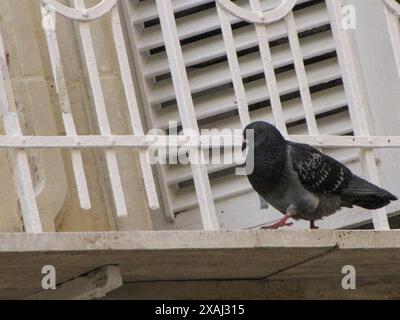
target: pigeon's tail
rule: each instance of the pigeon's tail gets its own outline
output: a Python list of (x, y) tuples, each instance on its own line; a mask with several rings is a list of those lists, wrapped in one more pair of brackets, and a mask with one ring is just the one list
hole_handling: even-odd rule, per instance
[(348, 187), (342, 190), (342, 198), (343, 202), (351, 206), (355, 205), (366, 209), (373, 210), (381, 208), (388, 205), (392, 201), (399, 200), (396, 196), (385, 190), (359, 177), (354, 175), (351, 179), (349, 183)]

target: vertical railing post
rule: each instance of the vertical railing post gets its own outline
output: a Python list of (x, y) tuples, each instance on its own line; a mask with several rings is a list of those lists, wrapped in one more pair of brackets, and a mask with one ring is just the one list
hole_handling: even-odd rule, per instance
[(239, 115), (243, 129), (250, 123), (250, 116), (248, 103), (240, 67), (239, 60), (237, 55), (236, 48), (234, 41), (233, 33), (228, 13), (217, 2), (217, 6), (218, 14), (220, 19), (222, 31), (223, 36), (228, 60), (231, 72), (233, 84), (236, 96)]
[[(29, 233), (42, 233), (42, 227), (32, 180), (27, 152), (21, 148), (17, 150), (10, 150), (11, 159), (13, 164), (14, 176), (16, 187), (21, 208), (21, 212), (24, 225), (25, 231)], [(10, 77), (8, 67), (2, 36), (0, 34), (0, 102), (6, 136), (23, 136), (22, 130), (17, 111)]]
[[(365, 107), (367, 104), (361, 90), (361, 86), (356, 69), (356, 64), (350, 44), (349, 37), (346, 30), (342, 29), (342, 16), (341, 12), (342, 4), (342, 0), (326, 0), (328, 10), (331, 20), (332, 31), (337, 47), (338, 60), (341, 67), (344, 85), (349, 101), (349, 108), (354, 128), (355, 135), (366, 136), (370, 136), (368, 124), (367, 112)], [(361, 150), (360, 155), (364, 161), (371, 181), (376, 184), (379, 184), (379, 176), (377, 168), (376, 160), (373, 148), (369, 148)], [(374, 210), (372, 216), (374, 225), (376, 230), (386, 230), (390, 229), (388, 221), (387, 214), (385, 209)]]
[[(272, 57), (269, 41), (268, 39), (267, 26), (263, 24), (256, 23), (255, 26), (256, 31), (259, 42), (259, 47), (262, 61), (264, 66), (265, 78), (267, 83), (268, 89), (270, 96), (271, 105), (275, 121), (275, 124), (282, 134), (287, 135), (288, 134), (287, 130), (286, 123), (283, 112), (281, 99), (278, 85), (274, 67)], [(250, 0), (250, 4), (253, 11), (262, 13), (260, 2), (260, 0)]]
[[(86, 63), (87, 70), (98, 121), (101, 134), (105, 136), (109, 136), (112, 140), (112, 134), (110, 124), (108, 119), (106, 106), (99, 73), (96, 56), (94, 49), (89, 22), (79, 21), (78, 24), (84, 58)], [(117, 156), (114, 150), (107, 149), (105, 153), (110, 182), (117, 214), (120, 217), (124, 217), (128, 215), (122, 184), (122, 182), (118, 166)], [(85, 10), (85, 5), (84, 0), (74, 0), (75, 7), (81, 10)]]
[[(55, 85), (59, 100), (64, 127), (66, 131), (67, 136), (77, 136), (77, 132), (71, 109), (70, 101), (62, 63), (60, 51), (56, 31), (56, 12), (49, 6), (42, 3), (42, 17), (45, 22), (43, 25), (44, 31), (46, 38)], [(90, 198), (82, 158), (81, 152), (77, 150), (71, 150), (72, 165), (75, 178), (75, 182), (77, 187), (77, 192), (80, 202), (81, 208), (88, 210), (91, 208)]]
[[(43, 0), (42, 9), (43, 25), (45, 32), (52, 68), (55, 83), (62, 113), (63, 122), (66, 130), (67, 136), (78, 137), (71, 109), (56, 31), (56, 14), (60, 14), (67, 18), (77, 22), (82, 45), (83, 56), (87, 69), (88, 78), (97, 118), (101, 135), (109, 138), (111, 145), (114, 139), (108, 117), (106, 105), (91, 34), (89, 23), (111, 12), (111, 21), (114, 43), (116, 50), (120, 73), (128, 109), (131, 127), (134, 135), (144, 136), (144, 132), (141, 119), (127, 52), (118, 7), (118, 2), (114, 0), (105, 0), (91, 8), (86, 8), (83, 0), (69, 0), (75, 8), (68, 7), (55, 0)], [(127, 215), (126, 203), (123, 190), (121, 176), (118, 166), (116, 152), (111, 148), (106, 148), (105, 153), (107, 166), (115, 205), (118, 217), (122, 217)], [(79, 197), (82, 209), (90, 209), (90, 199), (80, 151), (72, 150), (72, 163)], [(147, 159), (145, 147), (138, 152), (146, 192), (150, 209), (155, 210), (159, 208), (157, 193), (151, 166)]]
[(295, 20), (293, 12), (290, 12), (285, 18), (288, 34), (289, 42), (293, 56), (295, 69), (298, 80), (300, 93), (303, 106), (305, 112), (305, 116), (309, 135), (318, 136), (319, 134), (316, 118), (313, 106), (311, 94), (308, 81), (304, 63), (303, 56), (296, 27)]
[[(188, 78), (185, 66), (182, 50), (180, 43), (171, 0), (156, 0), (157, 6), (159, 13), (162, 30), (164, 36), (166, 49), (171, 69), (171, 73), (175, 89), (177, 102), (182, 122), (183, 128), (188, 130), (192, 130), (198, 135), (200, 134), (195, 112)], [(203, 163), (192, 163), (191, 166), (201, 214), (202, 216), (203, 228), (206, 230), (218, 230), (219, 226), (214, 204), (207, 168)], [(199, 149), (200, 159), (203, 159), (203, 150)]]
[[(125, 92), (132, 129), (134, 134), (142, 136), (144, 135), (144, 130), (141, 122), (139, 109), (129, 62), (125, 42), (123, 31), (121, 25), (121, 21), (119, 13), (118, 6), (115, 6), (112, 10), (112, 25), (114, 42), (116, 49), (120, 70), (122, 80)], [(159, 208), (159, 203), (154, 179), (151, 167), (146, 156), (146, 150), (141, 149), (139, 152), (139, 158), (146, 192), (150, 209), (155, 210)]]

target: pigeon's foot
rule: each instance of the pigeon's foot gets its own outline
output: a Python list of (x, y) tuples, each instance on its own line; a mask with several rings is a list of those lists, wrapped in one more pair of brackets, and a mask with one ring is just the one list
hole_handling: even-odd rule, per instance
[(313, 230), (319, 229), (319, 227), (315, 225), (315, 221), (310, 221), (310, 229)]
[(288, 223), (287, 221), (290, 217), (291, 216), (285, 215), (284, 218), (283, 218), (278, 222), (277, 223), (270, 226), (264, 226), (260, 228), (263, 229), (272, 229), (276, 230), (282, 227), (286, 227), (287, 226), (289, 227), (293, 225), (293, 223)]

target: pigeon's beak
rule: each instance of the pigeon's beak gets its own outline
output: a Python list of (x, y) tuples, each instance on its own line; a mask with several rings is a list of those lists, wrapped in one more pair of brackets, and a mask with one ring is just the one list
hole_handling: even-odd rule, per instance
[(243, 140), (242, 149), (243, 152), (247, 147), (247, 141), (245, 140)]

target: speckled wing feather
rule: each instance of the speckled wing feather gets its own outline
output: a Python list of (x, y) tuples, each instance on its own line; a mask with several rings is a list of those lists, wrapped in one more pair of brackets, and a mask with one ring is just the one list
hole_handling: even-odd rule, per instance
[(348, 168), (336, 160), (328, 156), (323, 154), (316, 149), (306, 144), (302, 144), (290, 142), (288, 143), (289, 153), (289, 161), (291, 161), (293, 168), (297, 174), (304, 188), (313, 193), (321, 193), (325, 194), (329, 193), (340, 194), (348, 186), (353, 174)]

